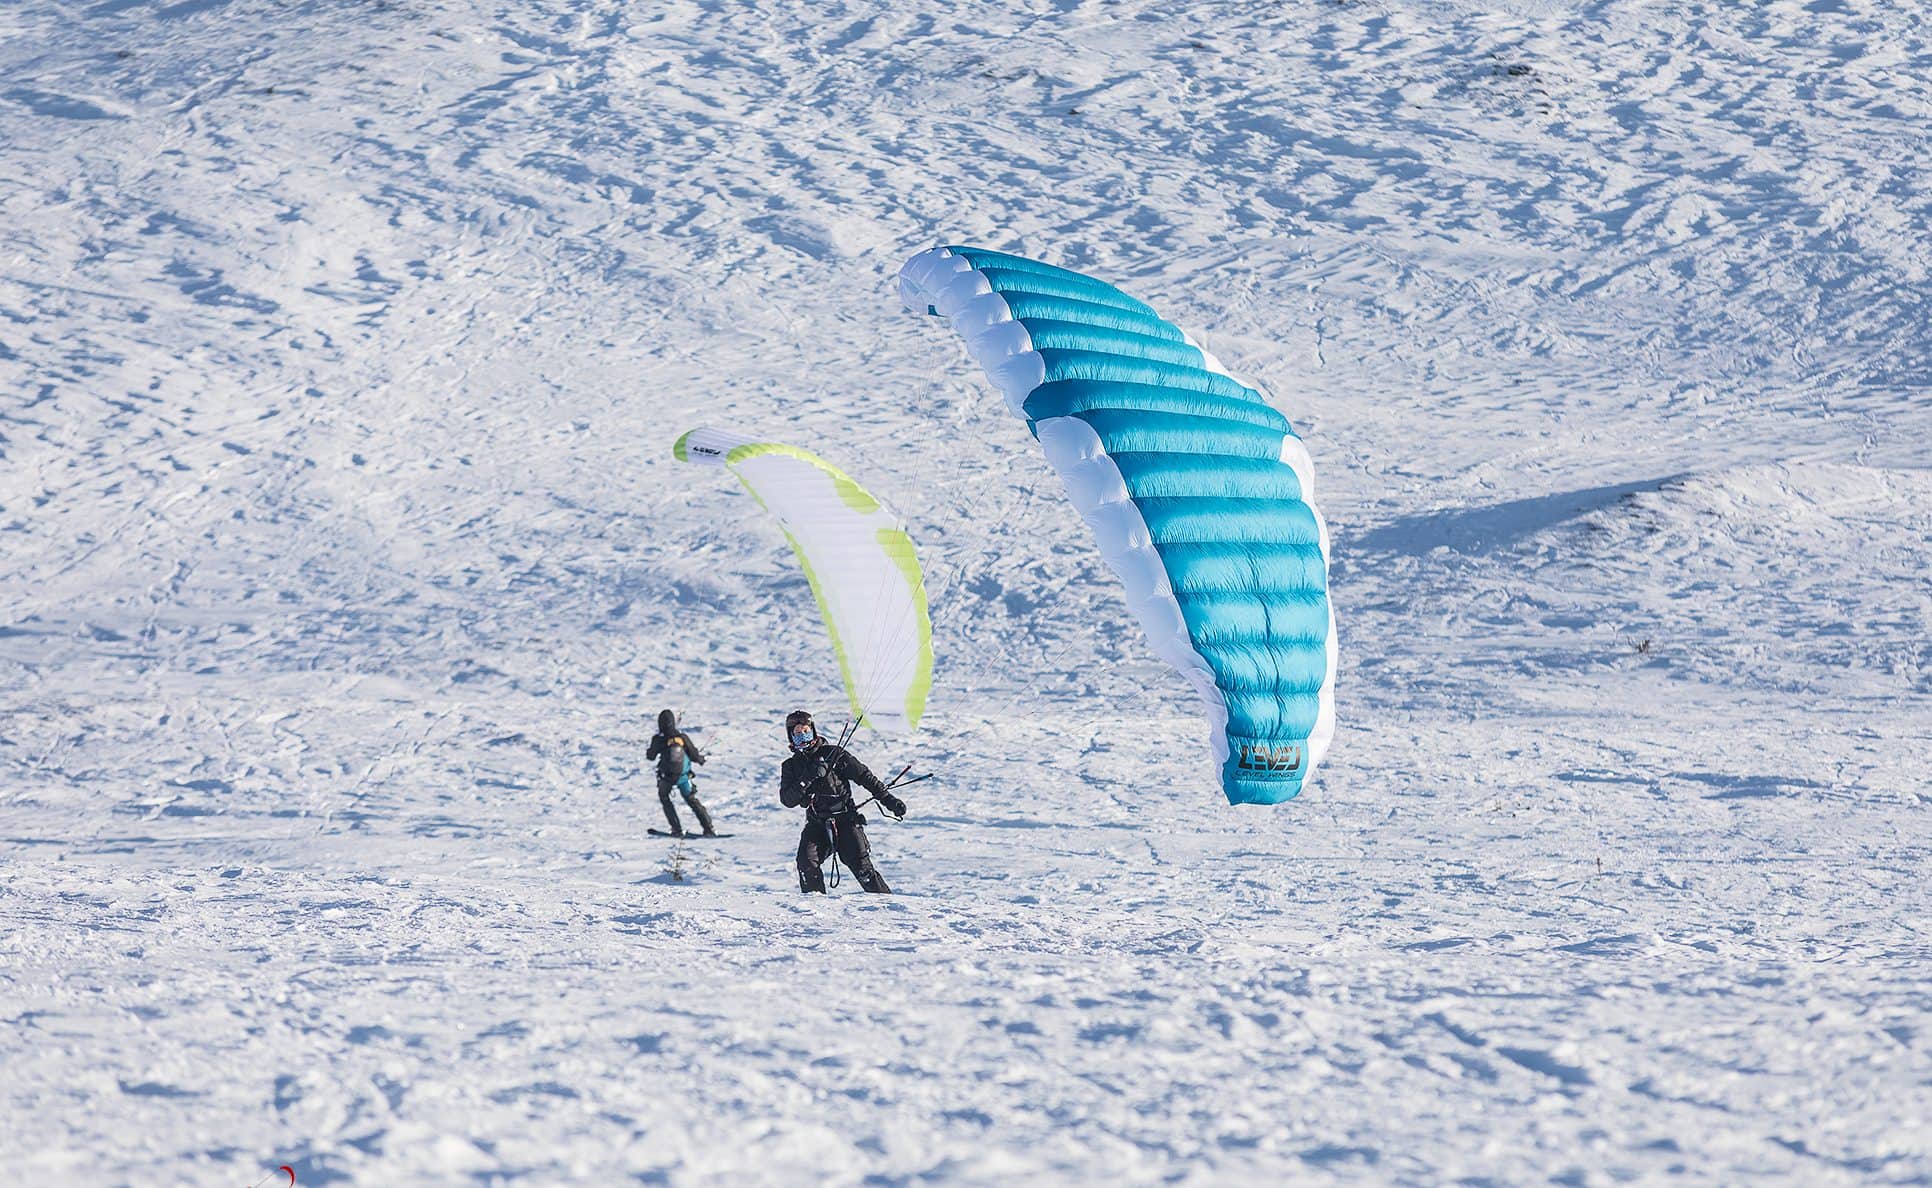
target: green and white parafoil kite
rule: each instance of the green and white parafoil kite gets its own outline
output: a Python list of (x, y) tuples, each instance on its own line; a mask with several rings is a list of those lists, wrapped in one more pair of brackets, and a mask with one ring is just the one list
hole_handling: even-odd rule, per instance
[(920, 253), (901, 268), (899, 294), (909, 309), (946, 317), (1014, 413), (1025, 419), (1094, 535), (1156, 653), (1176, 667), (1208, 705), (1215, 762), (1230, 803), (1277, 803), (1297, 795), (1323, 757), (1335, 730), (1335, 629), (1327, 587), (1329, 536), (1313, 501), (1311, 458), (1285, 417), (1188, 336), (1141, 301), (1098, 279), (1022, 257), (970, 247), (943, 247)]
[(854, 717), (863, 725), (903, 732), (917, 728), (931, 687), (933, 664), (931, 628), (922, 571), (904, 523), (846, 474), (814, 454), (793, 446), (708, 427), (685, 432), (672, 447), (677, 460), (727, 468), (780, 524), (810, 584), (837, 658)]

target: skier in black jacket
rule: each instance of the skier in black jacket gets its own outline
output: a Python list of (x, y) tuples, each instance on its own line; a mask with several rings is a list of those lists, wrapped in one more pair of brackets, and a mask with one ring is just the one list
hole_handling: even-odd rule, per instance
[(904, 817), (907, 807), (853, 755), (819, 735), (809, 713), (799, 709), (786, 717), (786, 735), (793, 754), (783, 762), (780, 797), (786, 808), (806, 807), (807, 816), (795, 859), (802, 893), (826, 891), (822, 863), (835, 852), (868, 893), (890, 893), (890, 888), (873, 864), (864, 828), (865, 819), (852, 798), (852, 782), (872, 793), (880, 805), (895, 817)]
[(677, 789), (696, 817), (704, 836), (716, 836), (712, 819), (696, 795), (691, 774), (692, 764), (702, 765), (707, 761), (690, 737), (678, 729), (673, 710), (666, 709), (659, 712), (658, 731), (649, 744), (646, 759), (657, 759), (657, 790), (672, 835), (682, 837), (685, 832), (672, 800), (672, 790)]

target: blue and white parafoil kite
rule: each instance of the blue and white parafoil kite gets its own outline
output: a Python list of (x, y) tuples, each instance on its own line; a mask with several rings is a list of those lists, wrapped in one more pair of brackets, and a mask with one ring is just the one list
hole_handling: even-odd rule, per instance
[(1334, 732), (1335, 629), (1327, 588), (1329, 536), (1312, 499), (1312, 460), (1286, 418), (1185, 334), (1142, 302), (1095, 278), (1014, 255), (968, 247), (944, 247), (920, 253), (905, 264), (899, 276), (900, 297), (911, 310), (946, 316), (1014, 413), (1024, 417), (1087, 523), (1157, 654), (1177, 668), (1208, 705), (1214, 754), (1229, 802), (1272, 804), (1295, 797), (1323, 758)]

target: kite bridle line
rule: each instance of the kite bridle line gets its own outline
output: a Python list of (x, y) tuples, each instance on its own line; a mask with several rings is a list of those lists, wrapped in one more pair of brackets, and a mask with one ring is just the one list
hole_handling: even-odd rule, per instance
[[(920, 562), (921, 584), (925, 591), (929, 625), (933, 608), (948, 605), (946, 598), (967, 576), (977, 576), (991, 564), (983, 547), (978, 556), (967, 558), (971, 546), (961, 545), (950, 554), (939, 554)], [(908, 614), (883, 630), (876, 621), (868, 633), (870, 643), (886, 645), (871, 649), (875, 655), (891, 655), (917, 627), (917, 614)], [(885, 669), (855, 669), (855, 681), (868, 693), (919, 660), (916, 652)], [(976, 684), (996, 665), (1015, 661), (1030, 644), (1023, 642), (1009, 644), (983, 659), (968, 676), (968, 684)], [(1022, 690), (1007, 699), (1008, 710), (1026, 696), (1051, 671), (1051, 666), (1080, 642), (1075, 638), (1059, 650)], [(968, 518), (978, 520), (978, 510), (1002, 489), (978, 484), (963, 505)], [(857, 706), (858, 717), (840, 736), (842, 747), (870, 717), (871, 705)], [(1005, 493), (1021, 502), (1022, 510), (1039, 497), (1034, 484), (1027, 484)], [(876, 604), (894, 579), (890, 574), (882, 574), (874, 591)], [(910, 525), (894, 512), (900, 531), (910, 533)], [(1050, 643), (1037, 644), (1037, 651), (1044, 656)]]

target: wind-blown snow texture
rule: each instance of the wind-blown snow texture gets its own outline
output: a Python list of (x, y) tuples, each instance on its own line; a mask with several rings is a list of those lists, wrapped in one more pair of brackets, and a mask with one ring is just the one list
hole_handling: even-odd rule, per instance
[[(1932, 724), (1932, 389), (1932, 49), (1919, 3), (1454, 4), (693, 2), (15, 3), (0, 8), (0, 1168), (19, 1183), (250, 1183), (284, 1162), (308, 1185), (455, 1182), (742, 1184), (1401, 1182), (1923, 1182), (1932, 1176), (1932, 838), (1923, 781)], [(1220, 805), (1193, 696), (1147, 652), (1050, 471), (945, 331), (892, 299), (898, 261), (937, 242), (984, 242), (1093, 271), (1140, 294), (1274, 394), (1312, 447), (1335, 536), (1342, 730), (1318, 786), (1280, 810)], [(759, 512), (670, 460), (671, 439), (705, 420), (764, 425), (851, 468), (910, 519), (933, 581), (939, 684), (918, 746), (859, 742), (868, 761), (936, 769), (874, 843), (899, 897), (800, 899), (788, 868), (796, 821), (774, 798), (782, 712), (838, 706), (837, 677), (799, 572)], [(679, 852), (642, 832), (660, 818), (641, 748), (668, 704), (714, 755), (700, 786), (734, 840)]]

